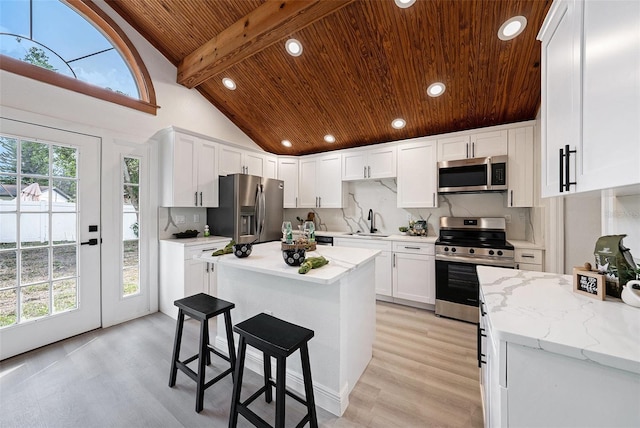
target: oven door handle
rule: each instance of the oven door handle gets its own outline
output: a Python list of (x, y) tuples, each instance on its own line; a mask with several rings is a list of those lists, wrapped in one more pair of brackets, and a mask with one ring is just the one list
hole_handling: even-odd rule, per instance
[(491, 260), (479, 258), (462, 256), (442, 255), (435, 255), (435, 261), (452, 262), (465, 263), (477, 265), (483, 265), (499, 267), (514, 268), (514, 260)]

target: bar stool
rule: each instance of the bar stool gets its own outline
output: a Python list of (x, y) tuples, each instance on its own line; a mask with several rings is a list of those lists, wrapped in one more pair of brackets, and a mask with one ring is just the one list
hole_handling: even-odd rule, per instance
[[(272, 401), (272, 385), (276, 388), (275, 428), (284, 428), (285, 414), (285, 393), (307, 407), (307, 413), (297, 426), (301, 427), (309, 421), (311, 428), (317, 428), (317, 418), (314, 400), (307, 342), (315, 335), (313, 331), (279, 319), (264, 313), (261, 313), (236, 325), (233, 329), (239, 336), (238, 356), (237, 360), (229, 423), (229, 428), (236, 428), (238, 419), (238, 413), (242, 415), (256, 427), (270, 427), (270, 425), (247, 407), (252, 402), (264, 392), (267, 404)], [(240, 402), (244, 364), (247, 344), (263, 352), (264, 360), (264, 386), (244, 401)], [(300, 348), (303, 376), (306, 400), (299, 397), (286, 389), (285, 381), (286, 369), (286, 358)], [(277, 362), (277, 369), (276, 382), (271, 379), (270, 357), (275, 357)]]
[[(230, 312), (236, 305), (203, 293), (176, 300), (174, 303), (179, 309), (177, 321), (169, 383), (169, 387), (174, 387), (176, 380), (177, 370), (179, 369), (196, 382), (197, 386), (195, 411), (199, 413), (203, 408), (204, 391), (209, 387), (230, 373), (233, 379), (236, 363), (236, 359)], [(179, 359), (185, 315), (201, 322), (199, 352), (183, 361)], [(209, 344), (209, 334), (208, 319), (224, 313), (229, 357), (221, 353)], [(230, 363), (230, 367), (205, 384), (205, 367), (211, 363), (210, 351)], [(198, 368), (197, 373), (187, 366), (190, 362), (198, 359)]]

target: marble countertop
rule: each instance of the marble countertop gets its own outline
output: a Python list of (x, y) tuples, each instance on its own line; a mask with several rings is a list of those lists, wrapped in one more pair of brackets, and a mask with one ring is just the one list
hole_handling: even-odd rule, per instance
[(288, 266), (283, 259), (280, 241), (272, 242), (254, 245), (250, 256), (243, 258), (238, 258), (232, 254), (214, 257), (210, 255), (202, 255), (196, 258), (202, 261), (242, 269), (308, 282), (323, 284), (332, 284), (354, 270), (375, 258), (381, 252), (376, 250), (342, 247), (318, 246), (316, 251), (306, 252), (306, 257), (324, 256), (330, 262), (321, 268), (313, 269), (306, 274), (298, 274), (298, 267)]
[(435, 243), (437, 236), (414, 236), (399, 234), (393, 234), (386, 236), (375, 236), (367, 235), (363, 236), (359, 235), (354, 235), (349, 232), (316, 231), (316, 235), (323, 236), (331, 236), (335, 238), (344, 238), (355, 239), (372, 240), (399, 241), (412, 242), (431, 243)]
[(535, 249), (544, 250), (545, 246), (541, 244), (534, 243), (529, 241), (506, 239), (517, 249)]
[(194, 238), (186, 238), (180, 239), (176, 238), (160, 239), (163, 241), (179, 245), (190, 246), (205, 245), (205, 244), (223, 241), (229, 242), (233, 238), (221, 236), (213, 236), (205, 237), (199, 236)]
[(619, 299), (609, 297), (602, 301), (572, 292), (572, 275), (566, 275), (478, 266), (477, 271), (489, 324), (496, 339), (531, 347), (640, 374), (640, 309), (625, 304)]

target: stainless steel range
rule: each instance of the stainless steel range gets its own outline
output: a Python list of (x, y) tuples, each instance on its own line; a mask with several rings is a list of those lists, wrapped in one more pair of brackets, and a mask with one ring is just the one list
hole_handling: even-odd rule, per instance
[(484, 265), (510, 268), (514, 268), (514, 247), (506, 241), (506, 222), (504, 218), (454, 217), (441, 217), (439, 237), (435, 244), (436, 257), (436, 302), (435, 311), (436, 315), (448, 317), (474, 323), (478, 323), (479, 284), (476, 271), (476, 265)]

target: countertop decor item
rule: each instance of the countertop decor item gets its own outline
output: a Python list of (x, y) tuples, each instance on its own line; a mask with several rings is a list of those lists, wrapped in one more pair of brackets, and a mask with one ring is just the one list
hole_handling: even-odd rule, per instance
[[(305, 255), (306, 253), (304, 248), (293, 248), (291, 249), (283, 249), (282, 254), (283, 254), (283, 258), (286, 264), (290, 266), (298, 266), (302, 264), (305, 260)], [(287, 244), (282, 244), (285, 245)]]
[(640, 280), (631, 280), (626, 283), (623, 287), (621, 295), (622, 301), (628, 305), (640, 308)]
[(186, 231), (172, 234), (178, 239), (193, 238), (195, 237), (200, 233), (196, 230), (186, 230)]
[(252, 250), (252, 244), (250, 243), (246, 243), (242, 244), (237, 244), (233, 245), (233, 254), (240, 258), (248, 257), (251, 254)]
[(573, 292), (581, 294), (601, 300), (605, 300), (605, 275), (585, 269), (587, 266), (590, 267), (590, 263), (585, 263), (585, 267), (573, 267)]

